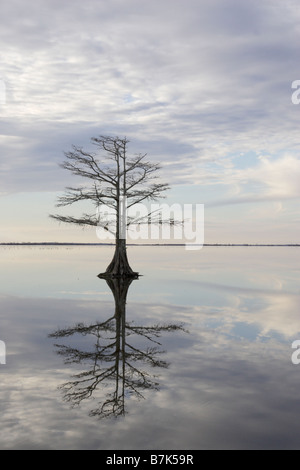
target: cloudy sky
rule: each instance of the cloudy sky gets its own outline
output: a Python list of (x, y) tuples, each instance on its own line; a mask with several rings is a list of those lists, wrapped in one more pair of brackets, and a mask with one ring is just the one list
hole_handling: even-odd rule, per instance
[(247, 243), (298, 243), (300, 223), (299, 205), (300, 185), (299, 129), (300, 111), (292, 84), (299, 79), (300, 8), (296, 0), (154, 0), (62, 0), (12, 0), (1, 5), (0, 118), (1, 122), (0, 199), (1, 228), (0, 242), (19, 241), (83, 241), (98, 242), (95, 232), (61, 225), (48, 217), (49, 213), (58, 211), (55, 207), (56, 198), (66, 186), (74, 184), (73, 178), (58, 166), (72, 145), (87, 146), (92, 136), (103, 134), (126, 136), (130, 141), (130, 152), (148, 153), (149, 160), (162, 162), (161, 177), (172, 185), (167, 202), (205, 204), (205, 242), (210, 243), (218, 242)]

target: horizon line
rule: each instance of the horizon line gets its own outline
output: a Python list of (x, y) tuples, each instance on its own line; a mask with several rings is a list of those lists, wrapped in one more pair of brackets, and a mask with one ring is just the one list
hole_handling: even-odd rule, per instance
[[(51, 246), (114, 246), (116, 243), (110, 243), (74, 242), (0, 242), (0, 246)], [(199, 246), (258, 246), (288, 247), (292, 246), (295, 247), (299, 247), (300, 245), (299, 243), (206, 243), (202, 244), (194, 244), (192, 245)], [(127, 246), (184, 246), (189, 243), (131, 243), (127, 243)]]

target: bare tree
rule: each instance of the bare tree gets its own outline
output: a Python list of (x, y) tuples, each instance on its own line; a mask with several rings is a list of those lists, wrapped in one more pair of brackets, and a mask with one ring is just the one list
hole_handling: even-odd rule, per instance
[[(80, 217), (57, 215), (49, 216), (59, 221), (83, 226), (87, 225), (101, 227), (115, 235), (115, 252), (113, 258), (106, 271), (99, 277), (137, 277), (138, 273), (133, 271), (128, 262), (126, 246), (126, 230), (131, 223), (148, 223), (150, 214), (139, 221), (125, 217), (125, 212), (135, 205), (144, 201), (154, 201), (162, 197), (163, 193), (169, 188), (169, 184), (156, 182), (156, 173), (160, 166), (146, 160), (146, 154), (140, 154), (133, 156), (128, 155), (128, 139), (124, 138), (105, 136), (91, 138), (92, 143), (96, 146), (98, 152), (88, 152), (79, 147), (73, 146), (72, 151), (65, 152), (66, 160), (60, 165), (65, 169), (76, 175), (92, 181), (90, 185), (76, 188), (67, 187), (64, 195), (59, 198), (57, 206), (67, 206), (80, 201), (91, 201), (95, 207), (92, 214), (84, 214)], [(116, 215), (110, 220), (105, 219), (101, 220), (97, 211), (103, 205)], [(165, 221), (158, 217), (155, 222), (160, 224), (168, 222), (173, 225), (175, 221)]]

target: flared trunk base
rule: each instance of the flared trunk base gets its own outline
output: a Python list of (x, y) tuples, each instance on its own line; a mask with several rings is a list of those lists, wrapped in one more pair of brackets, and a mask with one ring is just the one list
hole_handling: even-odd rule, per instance
[(139, 273), (132, 270), (129, 264), (127, 256), (126, 248), (126, 244), (125, 240), (119, 240), (116, 246), (114, 256), (111, 262), (104, 273), (100, 273), (97, 277), (104, 278), (129, 278), (136, 279), (139, 277)]

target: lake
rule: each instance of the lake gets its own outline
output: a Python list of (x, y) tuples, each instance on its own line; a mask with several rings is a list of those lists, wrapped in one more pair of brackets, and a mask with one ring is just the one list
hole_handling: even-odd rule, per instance
[(0, 339), (5, 345), (5, 364), (0, 364), (1, 384), (1, 416), (0, 449), (95, 449), (112, 450), (167, 449), (171, 450), (232, 449), (299, 449), (300, 413), (300, 366), (297, 362), (297, 350), (292, 348), (292, 343), (300, 338), (300, 247), (206, 247), (198, 251), (186, 251), (184, 247), (130, 246), (128, 252), (131, 267), (143, 276), (129, 284), (116, 282), (110, 284), (96, 276), (110, 263), (114, 248), (107, 246), (42, 247), (2, 247), (0, 278)]

